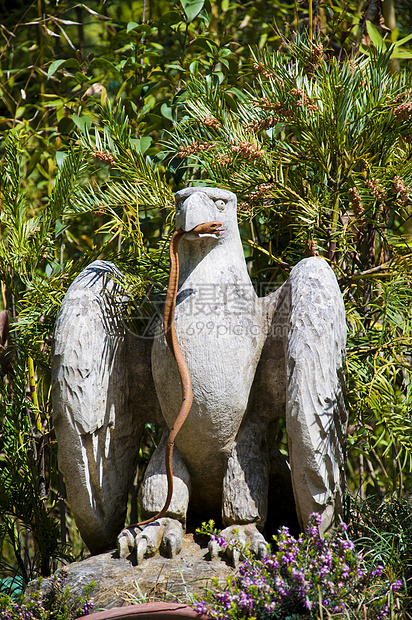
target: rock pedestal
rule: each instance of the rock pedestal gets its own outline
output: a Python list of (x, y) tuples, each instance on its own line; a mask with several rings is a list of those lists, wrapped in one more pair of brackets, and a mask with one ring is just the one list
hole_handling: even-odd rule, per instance
[[(234, 571), (223, 560), (210, 560), (208, 550), (195, 543), (191, 534), (186, 534), (184, 538), (182, 551), (176, 558), (170, 559), (157, 554), (153, 557), (146, 559), (140, 566), (136, 565), (133, 555), (126, 559), (119, 559), (116, 551), (104, 553), (66, 566), (67, 575), (64, 586), (70, 588), (70, 602), (74, 602), (79, 597), (84, 596), (84, 587), (96, 583), (91, 595), (94, 601), (94, 611), (150, 601), (165, 600), (187, 603), (194, 594), (203, 595), (206, 588), (213, 586), (212, 579), (216, 578), (223, 586), (226, 582), (226, 577)], [(38, 580), (30, 583), (26, 591), (26, 596), (38, 589)], [(41, 589), (46, 592), (51, 586), (51, 578), (43, 580)]]

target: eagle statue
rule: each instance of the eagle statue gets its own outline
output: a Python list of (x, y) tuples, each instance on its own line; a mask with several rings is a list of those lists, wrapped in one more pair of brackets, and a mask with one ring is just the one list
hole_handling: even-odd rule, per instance
[[(139, 562), (159, 549), (173, 558), (180, 550), (185, 526), (214, 518), (227, 541), (235, 534), (258, 555), (266, 554), (266, 537), (282, 524), (303, 528), (312, 512), (320, 513), (322, 533), (335, 525), (342, 511), (347, 416), (344, 395), (344, 371), (346, 328), (343, 300), (334, 274), (324, 258), (312, 257), (300, 261), (276, 292), (258, 298), (249, 276), (237, 224), (237, 199), (234, 193), (216, 188), (192, 187), (176, 193), (176, 228), (191, 231), (201, 223), (219, 220), (221, 227), (217, 233), (185, 232), (178, 249), (180, 268), (174, 322), (176, 335), (191, 375), (194, 403), (176, 439), (173, 455), (173, 495), (165, 515), (144, 527), (124, 527), (128, 494), (135, 474), (141, 436), (148, 421), (162, 425), (165, 432), (147, 466), (140, 492), (141, 512), (148, 519), (161, 511), (168, 491), (165, 460), (166, 441), (182, 402), (182, 390), (177, 364), (167, 344), (160, 320), (152, 338), (142, 337), (128, 327), (123, 310), (127, 298), (119, 271), (111, 262), (94, 261), (77, 277), (66, 293), (56, 322), (52, 358), (52, 388), (53, 420), (58, 444), (59, 466), (65, 478), (68, 500), (80, 532), (91, 553), (98, 553), (117, 545), (123, 558), (135, 548)], [(279, 419), (284, 418), (289, 454), (287, 458), (277, 445)], [(220, 551), (215, 541), (209, 545), (212, 556)]]

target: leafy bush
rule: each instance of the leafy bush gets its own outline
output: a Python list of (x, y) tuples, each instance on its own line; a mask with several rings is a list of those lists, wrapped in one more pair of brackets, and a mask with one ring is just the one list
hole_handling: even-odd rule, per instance
[(405, 577), (409, 595), (412, 594), (412, 521), (411, 517), (412, 507), (410, 498), (402, 498), (390, 497), (380, 503), (373, 497), (365, 501), (352, 502), (351, 511), (351, 519), (348, 530), (348, 534), (355, 542), (357, 547), (361, 548), (366, 560), (372, 564), (378, 562), (384, 564), (386, 572), (391, 578)]
[[(412, 448), (410, 357), (412, 330), (410, 310), (412, 265), (410, 247), (412, 101), (410, 68), (397, 76), (393, 61), (404, 63), (412, 56), (399, 46), (409, 42), (406, 0), (398, 1), (396, 27), (381, 21), (380, 3), (337, 0), (332, 6), (302, 3), (160, 0), (150, 2), (43, 0), (34, 3), (0, 1), (0, 5), (14, 4), (2, 17), (3, 48), (0, 58), (0, 121), (12, 131), (1, 150), (0, 306), (11, 325), (1, 333), (0, 409), (0, 570), (3, 577), (19, 573), (25, 583), (37, 574), (49, 575), (60, 559), (69, 559), (66, 543), (82, 545), (64, 499), (64, 484), (56, 466), (56, 448), (50, 416), (49, 353), (53, 322), (65, 291), (82, 268), (97, 257), (115, 261), (141, 297), (150, 285), (156, 296), (167, 278), (166, 241), (172, 228), (173, 191), (182, 183), (211, 182), (236, 192), (240, 199), (242, 235), (252, 277), (264, 285), (278, 286), (299, 258), (318, 252), (331, 261), (345, 298), (349, 323), (348, 398), (352, 411), (348, 467), (350, 488), (362, 491), (373, 482), (375, 491), (409, 492)], [(169, 130), (170, 162), (158, 141)], [(309, 24), (312, 30), (309, 40), (297, 35)], [(30, 395), (26, 390), (26, 375), (30, 374)], [(142, 450), (142, 465), (149, 451)], [(258, 45), (252, 54), (249, 43)]]
[(237, 194), (243, 237), (252, 278), (266, 286), (279, 286), (287, 277), (295, 263), (308, 256), (321, 255), (334, 270), (344, 298), (348, 323), (347, 394), (350, 411), (349, 465), (351, 489), (363, 492), (365, 479), (374, 483), (375, 491), (408, 492), (402, 473), (409, 471), (412, 448), (410, 357), (412, 330), (410, 308), (412, 303), (411, 284), (410, 216), (412, 189), (412, 100), (410, 68), (396, 75), (390, 72), (390, 50), (345, 58), (335, 58), (327, 40), (321, 38), (316, 45), (303, 35), (285, 43), (281, 51), (256, 51), (248, 87), (242, 91), (215, 83), (202, 76), (191, 79), (179, 101), (179, 117), (166, 145), (171, 159), (184, 174), (184, 181), (229, 189)]
[(40, 589), (34, 593), (29, 601), (17, 603), (9, 597), (4, 597), (0, 598), (0, 620), (73, 620), (82, 616), (89, 614), (93, 607), (93, 602), (89, 595), (95, 584), (85, 588), (84, 597), (79, 597), (74, 603), (70, 603), (70, 588), (64, 586), (66, 575), (65, 569), (62, 570), (54, 576), (51, 582), (51, 587), (48, 593), (44, 594)]
[(229, 577), (226, 589), (210, 590), (205, 599), (197, 602), (195, 610), (221, 620), (252, 618), (256, 619), (298, 617), (305, 613), (311, 618), (320, 618), (324, 615), (344, 618), (362, 618), (367, 616), (370, 620), (387, 618), (390, 610), (394, 615), (398, 597), (397, 593), (402, 587), (402, 580), (390, 583), (383, 578), (384, 567), (380, 565), (368, 569), (360, 553), (356, 553), (354, 544), (346, 535), (347, 525), (342, 523), (340, 533), (332, 537), (321, 538), (319, 534), (320, 516), (312, 514), (305, 534), (297, 539), (290, 535), (288, 528), (282, 527), (274, 538), (278, 548), (277, 552), (260, 560), (247, 553), (237, 577)]

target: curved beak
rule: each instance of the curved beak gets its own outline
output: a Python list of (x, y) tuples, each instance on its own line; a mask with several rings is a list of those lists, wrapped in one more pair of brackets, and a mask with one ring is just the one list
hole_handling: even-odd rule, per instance
[(180, 202), (178, 200), (176, 207), (176, 229), (182, 228), (185, 231), (191, 231), (197, 226), (206, 222), (216, 220), (216, 210), (212, 200), (204, 193), (200, 191), (199, 192), (195, 192)]

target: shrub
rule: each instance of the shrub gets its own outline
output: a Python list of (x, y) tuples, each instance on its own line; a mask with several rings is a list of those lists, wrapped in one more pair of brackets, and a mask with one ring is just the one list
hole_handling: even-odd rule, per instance
[(66, 573), (64, 568), (53, 576), (49, 590), (46, 594), (40, 589), (32, 594), (30, 600), (23, 602), (23, 598), (18, 604), (7, 596), (0, 598), (0, 620), (73, 620), (82, 616), (89, 614), (93, 607), (93, 602), (89, 595), (95, 584), (85, 588), (84, 597), (80, 597), (73, 602), (70, 602), (70, 588), (64, 586)]
[(403, 587), (401, 580), (390, 584), (384, 577), (382, 564), (368, 570), (360, 553), (356, 553), (354, 544), (346, 535), (347, 526), (342, 522), (339, 534), (322, 538), (319, 533), (320, 516), (313, 514), (305, 533), (297, 539), (291, 536), (287, 528), (283, 526), (274, 538), (277, 545), (277, 552), (260, 560), (247, 553), (236, 577), (230, 577), (224, 590), (216, 589), (208, 591), (206, 598), (196, 603), (195, 610), (220, 620), (251, 618), (258, 620), (297, 617), (306, 613), (305, 618), (338, 617), (343, 618), (364, 618), (366, 611), (369, 620), (377, 620), (389, 617), (389, 609), (393, 615), (397, 602), (397, 591)]
[(380, 502), (373, 496), (364, 501), (352, 499), (350, 512), (351, 516), (348, 533), (357, 546), (361, 548), (367, 562), (384, 564), (387, 575), (392, 579), (401, 578), (405, 579), (409, 597), (412, 595), (412, 520), (411, 516), (412, 504), (409, 497), (398, 498), (391, 496)]

